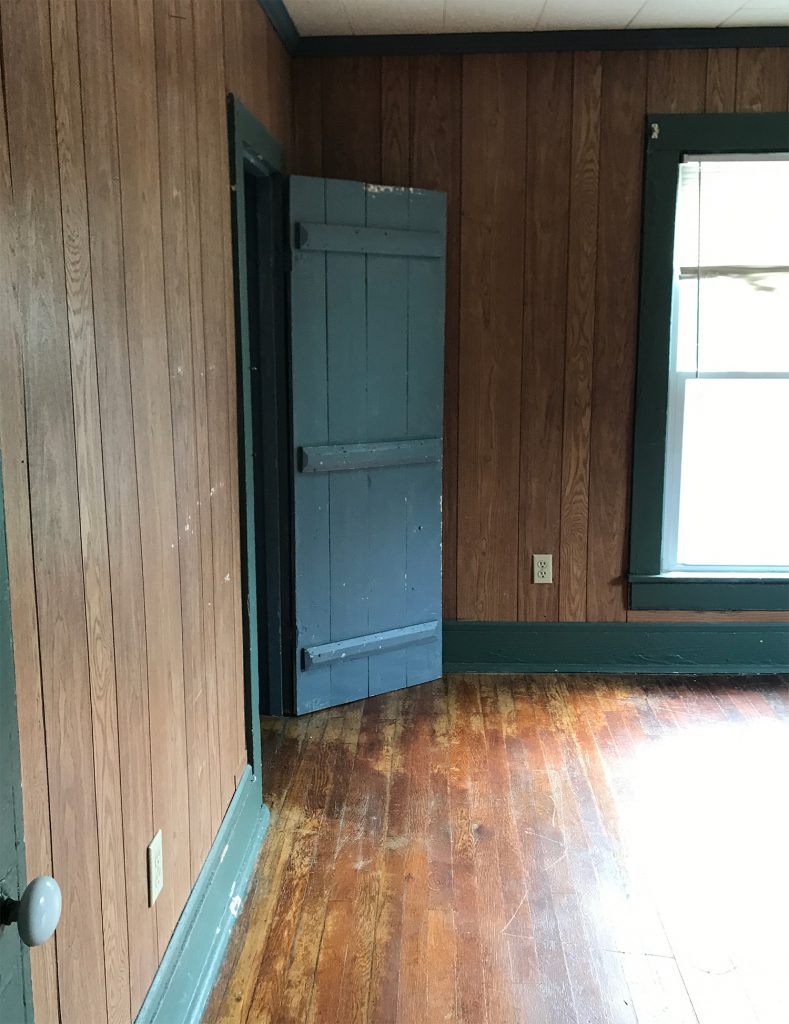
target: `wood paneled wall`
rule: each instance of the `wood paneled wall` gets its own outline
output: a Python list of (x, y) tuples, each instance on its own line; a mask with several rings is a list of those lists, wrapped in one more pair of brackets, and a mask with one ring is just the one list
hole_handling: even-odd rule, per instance
[[(626, 619), (626, 570), (639, 261), (643, 146), (645, 113), (788, 110), (789, 49), (742, 49), (366, 58), (305, 58), (294, 60), (294, 142), (298, 172), (447, 190), (449, 198), (449, 230), (445, 416), (444, 617), (476, 620), (613, 621)], [(554, 586), (531, 583), (531, 554), (553, 553)]]
[[(290, 60), (255, 0), (1, 0), (2, 77), (0, 96), (0, 419), (21, 745), (28, 874), (53, 873), (64, 890), (63, 916), (55, 941), (31, 952), (37, 1022), (128, 1022), (136, 1015), (247, 760), (244, 728), (233, 297), (225, 91), (234, 91), (287, 147), (290, 140)], [(164, 838), (164, 889), (153, 909), (147, 906), (146, 846), (159, 828)]]

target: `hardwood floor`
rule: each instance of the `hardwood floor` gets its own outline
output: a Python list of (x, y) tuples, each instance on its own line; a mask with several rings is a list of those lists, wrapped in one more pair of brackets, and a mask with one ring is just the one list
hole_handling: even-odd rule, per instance
[(264, 720), (263, 738), (272, 821), (241, 923), (204, 1020), (208, 1022), (437, 1024), (441, 1022), (559, 1024), (787, 1024), (789, 1020), (789, 678), (772, 677), (759, 681), (572, 677), (458, 676), (295, 720)]

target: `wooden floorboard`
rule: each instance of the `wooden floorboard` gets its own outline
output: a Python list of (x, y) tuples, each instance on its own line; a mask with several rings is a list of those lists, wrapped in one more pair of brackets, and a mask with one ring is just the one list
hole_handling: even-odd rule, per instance
[(716, 679), (461, 675), (292, 720), (263, 719), (265, 790), (273, 817), (243, 914), (204, 1019), (206, 1024), (313, 1021), (336, 1024), (509, 1024), (784, 1024), (788, 1023), (789, 891), (782, 881), (789, 852), (789, 690), (787, 677)]

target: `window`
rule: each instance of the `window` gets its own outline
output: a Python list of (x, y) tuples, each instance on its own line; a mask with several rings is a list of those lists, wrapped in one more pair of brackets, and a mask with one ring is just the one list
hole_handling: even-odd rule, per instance
[(631, 541), (631, 606), (637, 608), (787, 608), (789, 595), (789, 115), (745, 115), (675, 115), (649, 119), (645, 198)]

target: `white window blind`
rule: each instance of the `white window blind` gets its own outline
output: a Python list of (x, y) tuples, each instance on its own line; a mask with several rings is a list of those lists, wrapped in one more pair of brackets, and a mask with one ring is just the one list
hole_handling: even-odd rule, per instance
[(680, 166), (675, 231), (674, 280), (662, 571), (789, 572), (789, 154), (766, 157), (689, 158)]

